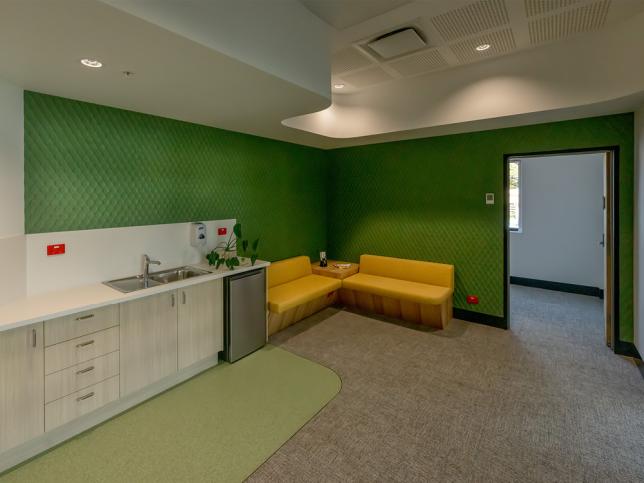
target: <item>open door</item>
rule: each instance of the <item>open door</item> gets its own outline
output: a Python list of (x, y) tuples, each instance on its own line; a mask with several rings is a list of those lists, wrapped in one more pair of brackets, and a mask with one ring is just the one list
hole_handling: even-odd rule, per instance
[(613, 308), (612, 304), (613, 298), (613, 251), (612, 242), (613, 238), (612, 227), (612, 200), (613, 196), (612, 189), (612, 168), (613, 164), (612, 159), (613, 154), (610, 151), (605, 153), (604, 168), (604, 194), (603, 198), (604, 218), (604, 230), (601, 242), (604, 249), (604, 308), (605, 330), (605, 338), (607, 346), (613, 348), (613, 336), (614, 332), (613, 323)]

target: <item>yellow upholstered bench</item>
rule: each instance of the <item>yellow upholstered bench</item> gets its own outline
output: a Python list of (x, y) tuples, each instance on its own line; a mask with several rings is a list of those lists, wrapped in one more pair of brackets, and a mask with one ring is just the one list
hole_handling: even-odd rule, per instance
[(365, 310), (413, 322), (426, 324), (439, 328), (445, 328), (452, 317), (452, 297), (454, 289), (454, 265), (369, 255), (362, 255), (360, 259), (360, 272), (343, 280), (343, 288), (346, 294), (343, 300), (350, 305), (355, 305)]
[(313, 274), (309, 257), (301, 256), (272, 263), (267, 269), (268, 301), (269, 316), (268, 321), (268, 334), (271, 335), (335, 302), (337, 290), (341, 288), (341, 281), (339, 280)]

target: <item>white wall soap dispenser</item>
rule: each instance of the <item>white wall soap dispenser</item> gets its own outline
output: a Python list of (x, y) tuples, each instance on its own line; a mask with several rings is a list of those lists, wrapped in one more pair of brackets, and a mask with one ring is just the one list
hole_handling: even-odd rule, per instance
[(206, 245), (207, 241), (206, 229), (206, 225), (200, 222), (196, 222), (190, 224), (190, 242), (193, 247), (202, 247)]

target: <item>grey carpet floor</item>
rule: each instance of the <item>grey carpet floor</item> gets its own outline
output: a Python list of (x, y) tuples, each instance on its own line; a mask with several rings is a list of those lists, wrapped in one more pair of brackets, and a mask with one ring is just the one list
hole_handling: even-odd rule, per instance
[(250, 477), (250, 482), (279, 481), (524, 481), (644, 481), (644, 382), (634, 363), (613, 354), (604, 344), (601, 300), (590, 297), (512, 286), (512, 330), (506, 331), (454, 320), (445, 331), (416, 330), (381, 318), (330, 308), (274, 336), (270, 342), (331, 368), (341, 376), (343, 384), (340, 394)]

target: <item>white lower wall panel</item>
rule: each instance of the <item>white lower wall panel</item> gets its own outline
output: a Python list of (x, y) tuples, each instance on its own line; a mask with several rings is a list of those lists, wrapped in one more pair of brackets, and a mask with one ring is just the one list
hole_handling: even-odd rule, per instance
[(19, 235), (4, 238), (0, 238), (0, 305), (10, 302), (24, 296), (26, 291), (26, 266), (25, 235)]

